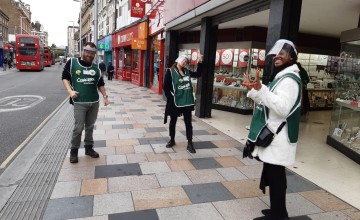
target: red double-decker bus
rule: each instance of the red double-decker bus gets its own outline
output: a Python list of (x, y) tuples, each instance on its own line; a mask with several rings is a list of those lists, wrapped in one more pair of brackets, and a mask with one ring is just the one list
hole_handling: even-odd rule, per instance
[(36, 70), (40, 71), (44, 69), (44, 62), (43, 58), (44, 54), (44, 50), (43, 45), (39, 37), (35, 35), (19, 34), (17, 35), (16, 36), (16, 46), (15, 44), (16, 50), (16, 68), (21, 71), (22, 70)]
[(44, 46), (44, 63), (45, 67), (50, 67), (51, 65), (51, 54), (50, 47), (46, 46)]
[(51, 64), (54, 65), (55, 65), (55, 55), (53, 51), (51, 51)]

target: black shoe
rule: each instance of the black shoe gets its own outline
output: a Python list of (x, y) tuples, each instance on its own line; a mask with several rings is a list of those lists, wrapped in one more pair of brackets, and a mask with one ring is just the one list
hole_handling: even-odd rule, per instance
[(193, 142), (188, 142), (187, 149), (188, 152), (193, 154), (197, 152), (196, 151), (193, 145)]
[(93, 158), (98, 158), (99, 156), (99, 154), (95, 151), (93, 150), (93, 146), (91, 145), (86, 146), (85, 144), (84, 148), (85, 146), (85, 155), (87, 155)]
[(71, 148), (70, 155), (70, 163), (78, 163), (78, 149), (76, 148)]
[(175, 145), (175, 141), (174, 140), (170, 140), (166, 145), (166, 148), (170, 148), (174, 146)]
[(262, 214), (266, 216), (272, 215), (271, 214), (271, 209), (263, 209), (265, 210), (261, 210)]

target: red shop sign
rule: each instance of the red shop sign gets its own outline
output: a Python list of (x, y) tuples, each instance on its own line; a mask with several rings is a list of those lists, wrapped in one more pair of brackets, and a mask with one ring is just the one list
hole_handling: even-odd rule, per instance
[(200, 51), (196, 49), (192, 49), (194, 50), (191, 50), (191, 54), (190, 65), (196, 65), (197, 63), (198, 56), (199, 52)]
[(219, 66), (220, 64), (220, 58), (221, 50), (216, 50), (215, 65), (215, 66)]
[(131, 17), (133, 17), (142, 18), (145, 14), (145, 3), (140, 0), (132, 0), (131, 3)]
[(240, 49), (239, 58), (238, 67), (247, 67), (248, 62), (249, 58), (249, 49)]
[(220, 65), (232, 66), (233, 63), (234, 51), (233, 49), (223, 49), (221, 54)]

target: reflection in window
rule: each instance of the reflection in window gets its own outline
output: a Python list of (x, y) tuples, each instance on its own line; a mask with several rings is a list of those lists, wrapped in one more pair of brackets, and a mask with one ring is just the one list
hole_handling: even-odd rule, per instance
[(133, 50), (133, 61), (132, 70), (137, 72), (139, 71), (138, 67), (139, 69), (138, 63), (139, 65), (139, 52), (141, 51), (137, 50)]

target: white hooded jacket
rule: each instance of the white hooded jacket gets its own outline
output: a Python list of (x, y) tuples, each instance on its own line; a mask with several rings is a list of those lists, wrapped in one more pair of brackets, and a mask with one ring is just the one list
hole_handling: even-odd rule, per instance
[[(261, 102), (264, 105), (269, 109), (268, 123), (268, 127), (275, 133), (280, 124), (285, 121), (289, 113), (296, 102), (299, 92), (299, 87), (297, 82), (293, 79), (289, 77), (286, 77), (278, 83), (272, 93), (266, 85), (262, 85), (260, 90), (251, 89), (247, 94), (248, 97), (252, 99), (257, 103)], [(256, 146), (252, 154), (254, 157), (257, 156), (264, 162), (276, 165), (288, 166), (293, 164), (295, 161), (296, 150), (297, 144), (290, 144), (287, 132), (288, 128), (287, 123), (277, 136), (276, 135), (271, 144), (265, 148)], [(278, 73), (275, 77), (275, 79), (282, 77), (285, 73), (292, 73), (300, 79), (298, 66), (295, 64), (288, 67)]]

